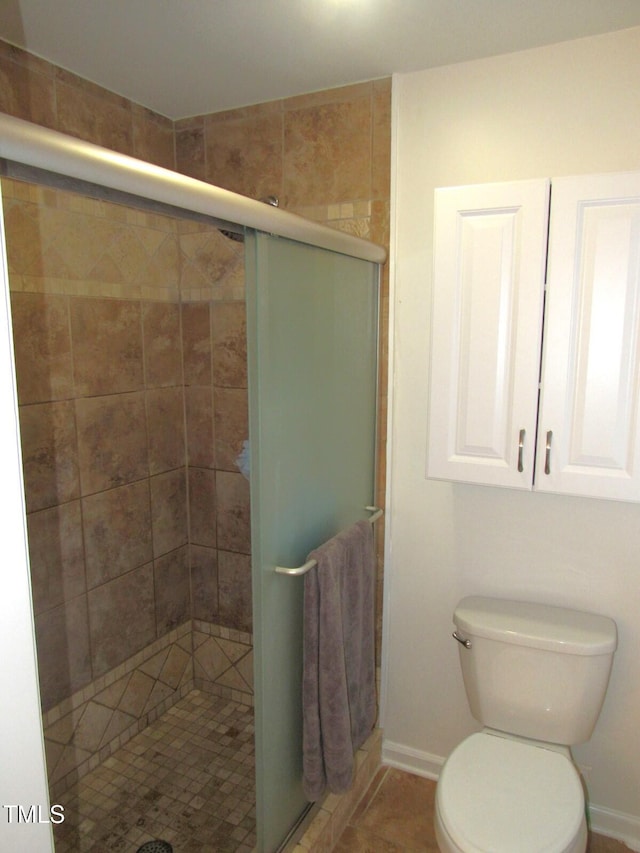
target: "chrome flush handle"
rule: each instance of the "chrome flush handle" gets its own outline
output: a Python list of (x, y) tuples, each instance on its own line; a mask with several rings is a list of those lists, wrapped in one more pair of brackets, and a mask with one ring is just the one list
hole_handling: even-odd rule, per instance
[(519, 433), (518, 454), (518, 463), (517, 468), (518, 472), (523, 473), (523, 456), (525, 435), (526, 433), (525, 429), (521, 429)]
[(453, 638), (467, 649), (471, 649), (472, 645), (470, 640), (460, 637), (455, 630), (452, 634)]
[(551, 473), (550, 468), (551, 443), (553, 434), (550, 429), (546, 434), (545, 459), (545, 463), (544, 472), (547, 476)]

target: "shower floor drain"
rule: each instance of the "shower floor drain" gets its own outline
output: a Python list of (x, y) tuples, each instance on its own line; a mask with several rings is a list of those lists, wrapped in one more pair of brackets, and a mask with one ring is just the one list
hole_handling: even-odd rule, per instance
[(147, 842), (138, 848), (137, 853), (172, 853), (173, 848), (171, 844), (163, 840), (154, 840)]

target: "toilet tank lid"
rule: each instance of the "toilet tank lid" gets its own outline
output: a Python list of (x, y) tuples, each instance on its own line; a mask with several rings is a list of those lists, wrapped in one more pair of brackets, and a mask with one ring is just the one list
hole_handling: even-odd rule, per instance
[(613, 653), (617, 645), (617, 631), (615, 622), (610, 617), (544, 604), (476, 596), (471, 596), (461, 600), (455, 610), (453, 621), (462, 634), (564, 653), (579, 655), (597, 655)]

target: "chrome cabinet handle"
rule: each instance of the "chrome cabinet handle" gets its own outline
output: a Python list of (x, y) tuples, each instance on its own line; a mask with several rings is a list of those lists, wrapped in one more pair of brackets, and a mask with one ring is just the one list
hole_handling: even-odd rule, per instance
[(470, 640), (460, 637), (455, 630), (452, 634), (453, 638), (467, 649), (471, 649), (472, 645)]
[(550, 429), (546, 434), (545, 461), (544, 473), (549, 476), (550, 472), (550, 463), (551, 445), (553, 433)]
[(518, 463), (517, 468), (518, 472), (522, 473), (524, 469), (523, 468), (523, 459), (524, 441), (526, 432), (525, 429), (521, 429), (519, 433), (518, 454)]

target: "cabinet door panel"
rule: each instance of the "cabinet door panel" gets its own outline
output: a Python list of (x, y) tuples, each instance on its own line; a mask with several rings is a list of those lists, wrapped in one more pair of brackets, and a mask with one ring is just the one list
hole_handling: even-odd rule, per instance
[[(640, 317), (640, 173), (555, 179), (553, 183), (549, 251), (549, 266), (536, 485), (537, 490), (630, 500), (640, 500), (639, 421), (638, 417)], [(547, 433), (552, 433), (550, 454), (546, 452)]]
[(437, 190), (435, 231), (429, 433), (427, 477), (531, 489), (533, 471), (548, 207), (548, 180), (536, 180)]

